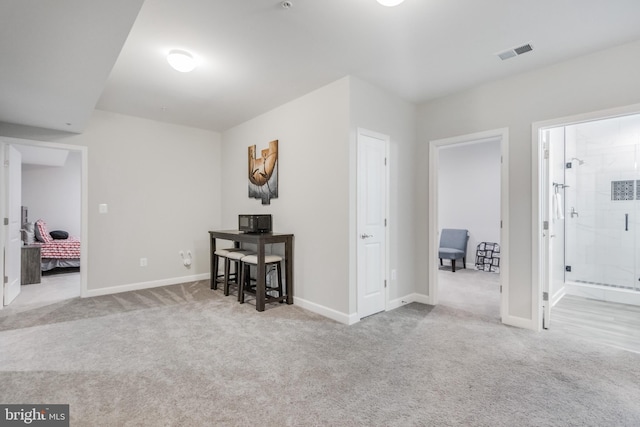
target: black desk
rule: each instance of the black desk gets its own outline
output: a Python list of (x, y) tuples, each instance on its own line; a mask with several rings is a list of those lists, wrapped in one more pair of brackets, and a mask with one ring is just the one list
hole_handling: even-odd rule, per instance
[(281, 243), (285, 244), (285, 269), (286, 303), (293, 305), (293, 234), (275, 233), (262, 233), (258, 234), (250, 233), (244, 233), (237, 230), (227, 230), (223, 231), (209, 231), (210, 239), (211, 276), (212, 284), (217, 273), (213, 269), (214, 252), (216, 251), (216, 239), (226, 240), (235, 242), (236, 247), (241, 243), (249, 243), (257, 245), (257, 257), (258, 259), (256, 283), (257, 288), (256, 307), (257, 311), (264, 311), (265, 307), (265, 269), (264, 258), (265, 252), (264, 248), (266, 244)]

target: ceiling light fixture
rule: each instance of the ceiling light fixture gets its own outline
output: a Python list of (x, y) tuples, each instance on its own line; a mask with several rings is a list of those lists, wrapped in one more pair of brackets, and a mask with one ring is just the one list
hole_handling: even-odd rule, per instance
[(404, 0), (377, 0), (379, 4), (389, 7), (397, 6), (397, 5), (401, 4)]
[(176, 70), (180, 72), (189, 72), (193, 70), (197, 65), (195, 60), (193, 56), (187, 51), (174, 49), (170, 51), (167, 57), (168, 63)]

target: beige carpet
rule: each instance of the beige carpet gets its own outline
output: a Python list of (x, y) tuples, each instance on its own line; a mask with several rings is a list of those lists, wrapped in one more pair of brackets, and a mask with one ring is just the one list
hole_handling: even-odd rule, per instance
[(438, 304), (454, 308), (484, 317), (488, 320), (500, 321), (500, 274), (481, 271), (471, 268), (459, 269), (453, 274), (448, 265), (438, 270), (438, 283), (439, 287), (438, 298)]
[(415, 303), (368, 318), (352, 326), (342, 325), (294, 306), (276, 304), (259, 314), (251, 304), (238, 305), (233, 296), (224, 297), (220, 291), (209, 291), (207, 281), (87, 299), (75, 299), (32, 310), (0, 313), (0, 403), (69, 403), (72, 426), (536, 426), (640, 426), (640, 355), (584, 342), (567, 336), (538, 333), (508, 327), (471, 311), (443, 305), (435, 308)]

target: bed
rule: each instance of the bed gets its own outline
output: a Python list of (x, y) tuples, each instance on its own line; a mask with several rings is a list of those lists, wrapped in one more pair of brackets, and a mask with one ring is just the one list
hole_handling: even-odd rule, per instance
[[(71, 268), (80, 267), (80, 253), (81, 241), (76, 237), (67, 235), (67, 238), (59, 238), (63, 232), (49, 232), (46, 223), (41, 219), (35, 222), (35, 237), (41, 249), (41, 271), (48, 271), (57, 268)], [(52, 234), (58, 238), (51, 237)]]

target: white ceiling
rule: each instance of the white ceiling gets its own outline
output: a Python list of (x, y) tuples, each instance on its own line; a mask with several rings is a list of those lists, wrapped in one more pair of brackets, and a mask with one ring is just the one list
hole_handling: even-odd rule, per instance
[(143, 0), (59, 0), (53, 1), (31, 0), (1, 0), (0, 5), (0, 121), (75, 132), (81, 132), (88, 121), (139, 10)]
[[(374, 0), (291, 0), (293, 7), (284, 10), (278, 0), (146, 0), (116, 61), (118, 44), (128, 32), (127, 24), (136, 18), (136, 0), (58, 0), (54, 3), (35, 0), (4, 0), (0, 5), (0, 120), (81, 132), (92, 110), (95, 91), (102, 90), (96, 108), (212, 130), (222, 131), (344, 76), (353, 75), (412, 102), (418, 103), (497, 79), (538, 68), (601, 49), (640, 39), (640, 0), (408, 0), (394, 8), (383, 7)], [(192, 73), (184, 74), (170, 69), (164, 56), (174, 47), (191, 51), (201, 63)], [(503, 62), (494, 54), (530, 42), (534, 51)], [(32, 59), (44, 55), (47, 68)], [(73, 78), (64, 79), (64, 73), (71, 73)], [(79, 126), (69, 130), (68, 122)], [(7, 7), (12, 16), (6, 19)]]

